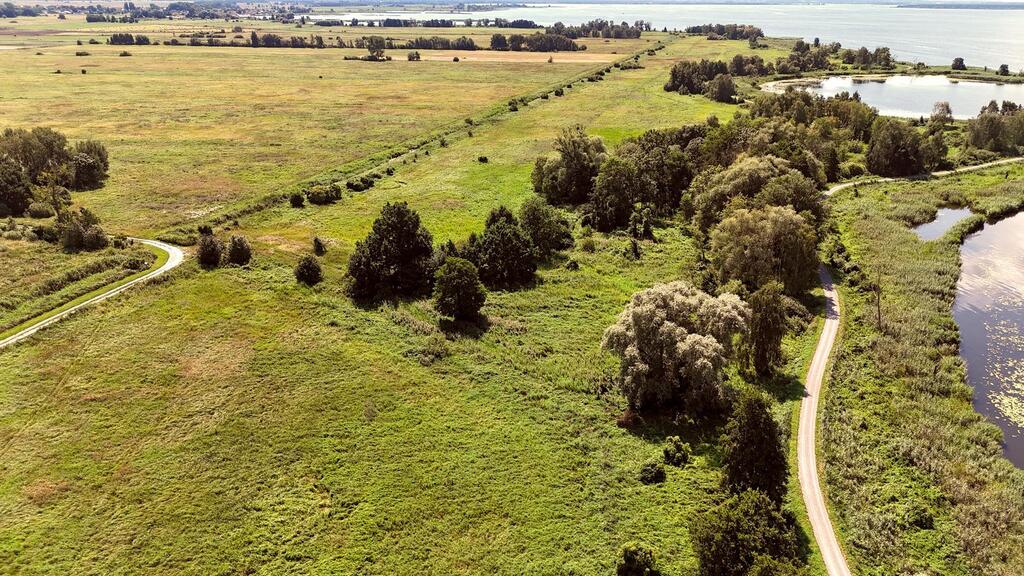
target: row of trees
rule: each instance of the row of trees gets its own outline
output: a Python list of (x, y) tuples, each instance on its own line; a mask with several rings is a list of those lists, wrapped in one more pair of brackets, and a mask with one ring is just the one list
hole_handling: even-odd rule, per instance
[(625, 22), (615, 23), (609, 20), (596, 19), (577, 25), (568, 25), (558, 22), (546, 29), (546, 33), (565, 36), (572, 39), (585, 38), (625, 39), (632, 38), (639, 38), (644, 31), (649, 31), (653, 28), (650, 23), (645, 21), (637, 21), (632, 24)]
[(1001, 107), (995, 101), (991, 101), (988, 105), (983, 108), (978, 117), (969, 121), (967, 126), (968, 142), (971, 146), (997, 153), (1014, 154), (1024, 148), (1024, 108), (1012, 102), (1004, 101)]
[(135, 35), (128, 33), (114, 33), (108, 38), (107, 42), (112, 45), (150, 45), (151, 41), (149, 37), (141, 34)]
[(685, 28), (685, 33), (694, 34), (714, 35), (721, 38), (733, 40), (756, 40), (757, 38), (764, 37), (763, 31), (759, 28), (751, 25), (731, 24), (705, 24)]
[(489, 45), (492, 50), (525, 51), (544, 52), (585, 50), (586, 46), (580, 45), (564, 35), (547, 32), (543, 34), (531, 34), (527, 35), (515, 34), (507, 36), (500, 34), (493, 34)]

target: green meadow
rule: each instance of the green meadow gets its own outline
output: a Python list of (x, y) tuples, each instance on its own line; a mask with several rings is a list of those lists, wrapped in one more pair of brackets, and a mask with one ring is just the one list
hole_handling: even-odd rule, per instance
[[(576, 225), (577, 247), (541, 270), (533, 287), (489, 293), (481, 325), (453, 325), (440, 319), (427, 301), (400, 301), (364, 309), (343, 295), (342, 278), (348, 255), (387, 201), (408, 201), (439, 242), (481, 230), (487, 212), (503, 204), (515, 209), (531, 194), (529, 170), (563, 127), (580, 124), (610, 147), (647, 129), (732, 117), (735, 107), (662, 91), (670, 66), (681, 58), (724, 57), (747, 50), (746, 43), (682, 38), (640, 61), (644, 69), (614, 70), (601, 82), (577, 82), (560, 97), (551, 96), (507, 112), (509, 96), (568, 82), (591, 64), (534, 64), (345, 62), (331, 51), (151, 47), (155, 68), (133, 73), (147, 46), (118, 61), (114, 47), (101, 47), (107, 68), (49, 81), (90, 82), (105, 70), (120, 69), (146, 97), (124, 99), (124, 90), (61, 93), (79, 112), (24, 119), (109, 143), (112, 180), (102, 189), (75, 196), (117, 230), (148, 232), (170, 228), (312, 178), (329, 178), (340, 168), (446, 123), (504, 107), (473, 128), (391, 161), (395, 173), (331, 206), (294, 209), (282, 204), (240, 218), (217, 233), (248, 235), (256, 252), (251, 265), (204, 271), (191, 261), (145, 289), (132, 290), (0, 354), (0, 566), (13, 573), (196, 574), (610, 574), (626, 541), (652, 544), (667, 575), (691, 574), (698, 568), (687, 529), (694, 518), (722, 499), (718, 428), (652, 418), (629, 430), (616, 425), (626, 403), (608, 388), (617, 365), (598, 343), (632, 293), (659, 282), (697, 278), (697, 250), (675, 220), (660, 222), (638, 261), (627, 256), (627, 236), (595, 234), (590, 252)], [(819, 323), (786, 340), (787, 364), (775, 388), (777, 417), (789, 430)], [(685, 469), (669, 467), (667, 483), (646, 486), (637, 479), (641, 463), (659, 455), (666, 435), (683, 435), (697, 455)], [(291, 268), (316, 235), (327, 241), (326, 281), (312, 289), (295, 284)], [(131, 131), (135, 106), (169, 115)], [(43, 51), (51, 67), (75, 58), (71, 46)], [(801, 507), (794, 473), (787, 506), (799, 515)], [(29, 116), (29, 102), (2, 100), (3, 107)], [(173, 62), (200, 65), (186, 75), (171, 72)], [(175, 104), (160, 103), (160, 88), (172, 85)], [(811, 549), (812, 572), (825, 573)], [(738, 373), (728, 374), (734, 385), (747, 386)], [(204, 174), (221, 179), (207, 187)]]

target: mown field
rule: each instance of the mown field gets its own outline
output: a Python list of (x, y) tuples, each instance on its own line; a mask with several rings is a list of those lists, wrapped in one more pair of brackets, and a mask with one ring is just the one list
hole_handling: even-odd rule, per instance
[[(677, 40), (655, 56), (641, 58), (644, 70), (614, 71), (602, 82), (577, 84), (562, 97), (536, 101), (400, 165), (372, 189), (328, 207), (274, 208), (241, 219), (230, 231), (253, 239), (256, 257), (251, 265), (206, 272), (189, 262), (165, 280), (83, 313), (0, 356), (0, 566), (23, 573), (112, 573), (609, 574), (623, 543), (634, 540), (652, 544), (669, 576), (697, 570), (687, 526), (721, 497), (717, 429), (653, 420), (628, 430), (615, 425), (625, 406), (619, 395), (605, 391), (616, 362), (599, 348), (600, 337), (633, 292), (661, 281), (694, 277), (696, 250), (674, 221), (662, 222), (638, 262), (625, 256), (628, 237), (595, 235), (593, 252), (575, 248), (565, 256), (579, 262), (579, 271), (566, 269), (561, 259), (541, 270), (535, 286), (489, 295), (483, 325), (454, 327), (440, 321), (427, 301), (401, 302), (368, 309), (354, 305), (341, 291), (345, 258), (387, 201), (408, 200), (438, 242), (480, 230), (486, 212), (504, 203), (515, 210), (530, 194), (529, 169), (562, 127), (579, 123), (611, 145), (649, 128), (732, 116), (733, 107), (663, 92), (661, 86), (674, 60), (746, 51), (746, 43)], [(790, 358), (776, 391), (779, 420), (792, 423), (801, 378), (818, 332), (814, 324), (785, 344)], [(665, 435), (679, 433), (695, 446), (697, 457), (686, 469), (670, 468), (665, 484), (644, 486), (638, 479), (639, 464), (658, 455)], [(327, 281), (312, 290), (295, 284), (291, 268), (316, 234), (328, 241)], [(793, 480), (789, 506), (799, 512), (799, 491)], [(823, 573), (812, 551), (812, 570)]]
[[(847, 254), (834, 259), (846, 280), (844, 326), (824, 407), (823, 447), (826, 483), (851, 555), (864, 574), (1019, 574), (1024, 568), (1022, 520), (1024, 516), (1024, 475), (1003, 457), (1000, 430), (973, 410), (963, 362), (958, 354), (959, 334), (951, 313), (960, 268), (959, 247), (963, 237), (986, 218), (997, 218), (1016, 212), (1024, 203), (1024, 168), (1018, 165), (931, 181), (865, 186), (836, 193), (831, 204)], [(977, 214), (955, 226), (940, 240), (922, 242), (910, 227), (931, 220), (939, 206), (969, 206)], [(881, 285), (880, 306), (870, 283)]]

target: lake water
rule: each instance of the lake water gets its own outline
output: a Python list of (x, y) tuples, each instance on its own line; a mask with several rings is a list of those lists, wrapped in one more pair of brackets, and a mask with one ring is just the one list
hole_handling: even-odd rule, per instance
[(918, 226), (913, 229), (921, 240), (928, 241), (937, 239), (941, 237), (955, 224), (972, 213), (969, 208), (940, 208), (935, 219), (932, 221)]
[(986, 225), (983, 230), (968, 237), (961, 249), (962, 265), (953, 312), (961, 334), (961, 354), (967, 364), (968, 382), (975, 389), (974, 406), (978, 412), (987, 416), (1004, 430), (1007, 457), (1018, 467), (1024, 467), (1024, 355), (1024, 212), (992, 225)]
[(850, 4), (801, 5), (797, 4), (548, 4), (471, 13), (438, 11), (400, 12), (338, 11), (322, 18), (377, 19), (388, 17), (411, 19), (522, 18), (546, 25), (559, 21), (569, 24), (600, 18), (622, 21), (648, 20), (658, 28), (681, 29), (687, 26), (708, 23), (740, 23), (760, 26), (767, 35), (777, 37), (800, 37), (808, 40), (818, 37), (825, 41), (837, 41), (848, 47), (869, 46), (888, 46), (900, 60), (947, 66), (954, 57), (964, 57), (968, 65), (996, 67), (1005, 62), (1015, 72), (1024, 68), (1024, 10), (1009, 10), (902, 8), (890, 5)]
[(810, 86), (808, 90), (826, 96), (832, 96), (841, 92), (859, 93), (863, 101), (876, 108), (885, 115), (916, 118), (921, 116), (928, 117), (936, 101), (949, 101), (954, 116), (960, 120), (977, 116), (981, 108), (992, 100), (999, 102), (1006, 100), (1024, 103), (1024, 84), (999, 84), (983, 82), (956, 81), (942, 76), (910, 76), (900, 75), (876, 80), (859, 79), (847, 76), (830, 77), (822, 81), (819, 86)]

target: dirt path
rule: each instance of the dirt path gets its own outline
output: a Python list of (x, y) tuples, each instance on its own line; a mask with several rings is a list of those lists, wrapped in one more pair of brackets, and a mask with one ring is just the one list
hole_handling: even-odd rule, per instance
[(921, 179), (929, 177), (944, 177), (959, 174), (973, 172), (997, 166), (1015, 163), (1024, 161), (1024, 157), (1015, 157), (1011, 158), (1006, 158), (974, 166), (970, 166), (946, 171), (938, 171), (928, 174), (920, 176), (905, 178), (887, 178), (877, 177), (855, 182), (850, 182), (836, 185), (828, 189), (825, 193), (826, 196), (830, 196), (835, 193), (845, 189), (862, 185), (866, 185), (903, 180), (909, 181), (910, 180)]
[(830, 355), (838, 332), (840, 313), (838, 298), (832, 279), (827, 269), (823, 265), (818, 272), (826, 300), (826, 313), (825, 320), (805, 383), (806, 391), (801, 403), (798, 433), (798, 474), (801, 490), (813, 533), (829, 576), (851, 576), (844, 553), (838, 542), (820, 486), (816, 456), (816, 429), (819, 398)]
[(86, 300), (62, 310), (43, 319), (7, 337), (0, 340), (0, 350), (30, 337), (39, 331), (88, 306), (108, 299), (136, 285), (147, 281), (176, 267), (184, 261), (184, 254), (182, 250), (169, 244), (153, 240), (133, 239), (136, 241), (167, 253), (167, 259), (163, 264), (139, 277), (123, 284), (113, 286), (109, 289)]

